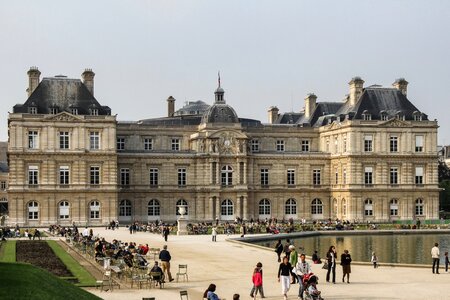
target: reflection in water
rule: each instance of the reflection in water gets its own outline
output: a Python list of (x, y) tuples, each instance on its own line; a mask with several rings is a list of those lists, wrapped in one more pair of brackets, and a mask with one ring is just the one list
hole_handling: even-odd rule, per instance
[[(304, 247), (299, 252), (303, 251), (307, 255), (312, 255), (313, 251), (317, 250), (320, 256), (324, 259), (326, 253), (331, 245), (335, 245), (339, 258), (345, 249), (348, 249), (354, 261), (361, 261), (370, 262), (372, 252), (376, 252), (380, 263), (394, 263), (419, 264), (431, 264), (431, 249), (438, 241), (441, 254), (441, 265), (444, 261), (444, 253), (450, 250), (450, 234), (445, 234), (441, 235), (435, 234), (410, 234), (406, 235), (402, 234), (392, 235), (366, 235), (338, 236), (320, 236), (291, 239), (291, 242), (298, 247)], [(276, 240), (254, 243), (272, 248), (275, 246)]]

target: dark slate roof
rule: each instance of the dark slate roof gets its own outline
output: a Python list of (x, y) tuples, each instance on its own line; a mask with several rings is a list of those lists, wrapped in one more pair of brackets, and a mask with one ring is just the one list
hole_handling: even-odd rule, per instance
[(239, 123), (239, 119), (235, 111), (232, 107), (225, 103), (216, 102), (216, 103), (209, 108), (203, 115), (202, 119), (202, 123)]
[[(343, 104), (344, 103), (334, 102), (320, 102), (318, 103), (317, 103), (316, 107), (309, 121), (309, 124), (314, 127), (325, 125), (327, 123), (324, 123), (327, 116), (333, 115), (337, 114), (336, 113), (340, 108)], [(302, 122), (305, 123), (307, 122)]]
[(160, 118), (144, 119), (137, 122), (138, 124), (155, 125), (173, 126), (194, 125), (200, 125), (202, 116), (200, 115), (194, 115), (188, 116), (190, 115), (186, 116), (182, 116), (166, 117)]
[(298, 121), (303, 115), (303, 113), (287, 112), (288, 113), (284, 113), (280, 114), (275, 122), (275, 124), (296, 124)]
[(89, 109), (94, 108), (98, 109), (98, 115), (111, 115), (111, 109), (107, 106), (101, 106), (85, 85), (78, 79), (70, 79), (64, 76), (58, 76), (54, 77), (44, 77), (37, 87), (23, 105), (19, 104), (15, 105), (13, 109), (14, 113), (29, 113), (29, 107), (37, 107), (37, 114), (49, 114), (52, 107), (57, 107), (59, 112), (64, 111), (71, 112), (71, 108), (78, 108), (78, 115), (89, 115), (90, 113)]
[(210, 105), (209, 105), (204, 102), (200, 100), (196, 101), (191, 101), (187, 102), (184, 106), (176, 111), (175, 111), (174, 115), (176, 116), (185, 115), (195, 115), (202, 114), (209, 109)]

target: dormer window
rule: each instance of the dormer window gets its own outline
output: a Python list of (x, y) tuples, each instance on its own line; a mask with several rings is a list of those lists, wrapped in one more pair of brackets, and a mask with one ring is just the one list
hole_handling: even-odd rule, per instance
[(78, 109), (76, 108), (71, 108), (71, 114), (76, 115), (78, 115)]
[(371, 114), (366, 110), (364, 110), (362, 114), (363, 121), (364, 120), (372, 120)]
[(388, 120), (388, 116), (386, 112), (387, 111), (381, 111), (380, 114), (380, 118), (382, 121), (386, 121)]
[(418, 112), (419, 111), (414, 111), (413, 114), (413, 120), (416, 121), (422, 121), (422, 113)]
[(50, 110), (50, 114), (57, 114), (58, 112), (58, 108), (54, 107), (51, 107)]
[(400, 111), (398, 111), (396, 115), (396, 119), (401, 120), (405, 121), (403, 120), (405, 120), (405, 115)]
[(98, 116), (98, 109), (94, 108), (91, 108), (90, 111), (90, 115), (94, 116)]
[(37, 114), (37, 107), (29, 107), (29, 113), (32, 114)]

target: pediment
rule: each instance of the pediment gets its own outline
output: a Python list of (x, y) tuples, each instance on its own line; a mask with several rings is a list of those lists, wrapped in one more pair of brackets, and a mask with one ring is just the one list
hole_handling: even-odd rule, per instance
[(410, 127), (410, 124), (407, 122), (402, 120), (396, 119), (392, 119), (380, 124), (380, 126), (385, 127)]
[(327, 129), (331, 130), (332, 129), (337, 129), (342, 127), (342, 126), (341, 122), (335, 121), (333, 121), (330, 125), (329, 124)]
[(62, 112), (55, 115), (51, 115), (46, 117), (45, 120), (52, 121), (62, 121), (67, 122), (82, 121), (83, 119), (67, 112)]
[(216, 138), (224, 138), (224, 137), (240, 139), (246, 139), (248, 138), (247, 135), (246, 135), (240, 131), (236, 130), (222, 129), (224, 130), (218, 130), (209, 134), (208, 137), (213, 139)]

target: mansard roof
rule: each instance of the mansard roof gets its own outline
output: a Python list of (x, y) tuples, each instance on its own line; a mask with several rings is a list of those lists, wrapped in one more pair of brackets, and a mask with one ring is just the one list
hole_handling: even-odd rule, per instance
[(53, 108), (57, 108), (59, 112), (64, 111), (71, 112), (73, 107), (77, 109), (79, 115), (90, 115), (90, 109), (98, 109), (98, 115), (111, 115), (111, 109), (107, 106), (102, 106), (99, 103), (80, 79), (71, 79), (64, 76), (56, 76), (54, 77), (45, 77), (42, 80), (24, 104), (18, 104), (14, 106), (13, 111), (15, 113), (28, 113), (30, 107), (37, 107), (37, 114), (49, 114), (52, 107)]

